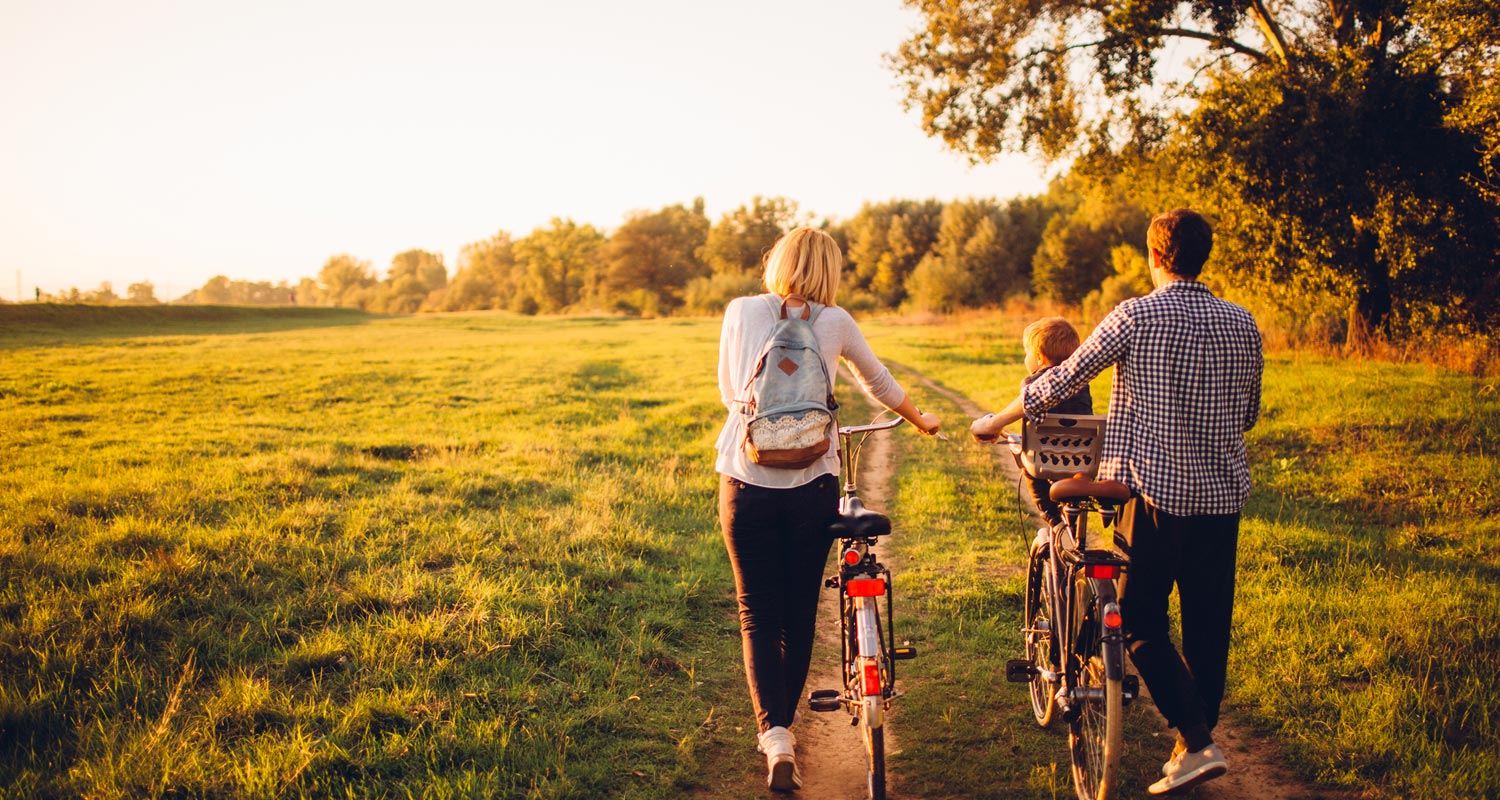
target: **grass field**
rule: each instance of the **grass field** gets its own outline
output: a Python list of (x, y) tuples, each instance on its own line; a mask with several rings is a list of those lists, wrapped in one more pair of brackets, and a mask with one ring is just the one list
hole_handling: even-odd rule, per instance
[[(728, 571), (716, 528), (710, 448), (723, 414), (712, 385), (717, 320), (528, 319), (496, 314), (385, 318), (305, 310), (69, 316), (69, 311), (0, 306), (0, 795), (11, 797), (665, 797), (698, 791), (704, 765), (753, 758)], [(1279, 739), (1304, 775), (1387, 797), (1474, 797), (1500, 794), (1495, 668), (1500, 644), (1500, 522), (1496, 522), (1500, 401), (1492, 385), (1432, 368), (1271, 356), (1263, 417), (1251, 440), (1257, 489), (1246, 512), (1230, 704), (1257, 729)], [(1031, 724), (1021, 687), (1003, 683), (1003, 660), (1016, 654), (1022, 530), (1009, 486), (981, 448), (896, 435), (906, 459), (896, 500), (900, 626), (924, 654), (902, 672), (900, 788), (924, 797), (1054, 797), (1068, 794), (1063, 740)], [(1009, 397), (1021, 375), (1017, 321), (979, 316), (946, 325), (867, 324), (876, 351), (993, 407)], [(1139, 792), (1169, 745), (1134, 712), (1126, 790)], [(958, 432), (967, 421), (928, 392), (914, 391)]]
[(711, 385), (715, 327), (703, 323), (541, 322), (492, 315), (353, 320), (338, 313), (285, 318), (232, 315), (217, 321), (154, 320), (125, 337), (116, 323), (7, 334), (0, 349), (0, 696), (0, 786), (9, 797), (287, 796), (660, 797), (690, 775), (734, 688), (731, 604), (716, 531), (709, 449), (722, 411)]

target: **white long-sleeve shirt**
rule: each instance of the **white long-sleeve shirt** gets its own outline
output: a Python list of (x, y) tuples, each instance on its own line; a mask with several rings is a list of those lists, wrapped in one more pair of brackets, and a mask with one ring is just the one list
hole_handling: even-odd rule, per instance
[[(793, 488), (807, 483), (824, 474), (839, 474), (839, 458), (836, 433), (831, 438), (829, 451), (821, 460), (803, 469), (768, 468), (752, 463), (742, 448), (747, 422), (736, 399), (743, 396), (757, 360), (779, 316), (781, 299), (773, 294), (734, 299), (726, 309), (720, 341), (718, 388), (729, 415), (716, 443), (717, 452), (716, 471), (751, 485), (769, 488)], [(839, 306), (827, 306), (812, 324), (829, 378), (836, 381), (836, 365), (842, 357), (866, 394), (885, 407), (894, 409), (905, 400), (906, 393), (872, 351), (852, 317)]]

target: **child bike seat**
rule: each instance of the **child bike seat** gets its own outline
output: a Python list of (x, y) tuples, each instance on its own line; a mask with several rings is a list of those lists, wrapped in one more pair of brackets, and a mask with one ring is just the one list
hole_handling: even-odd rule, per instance
[(829, 530), (832, 535), (839, 538), (873, 538), (890, 534), (891, 528), (890, 521), (887, 515), (865, 508), (858, 496), (846, 498), (842, 504), (841, 512), (830, 525)]

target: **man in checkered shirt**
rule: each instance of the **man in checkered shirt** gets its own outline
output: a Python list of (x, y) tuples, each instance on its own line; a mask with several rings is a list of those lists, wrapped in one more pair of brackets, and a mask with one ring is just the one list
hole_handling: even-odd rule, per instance
[[(1148, 230), (1149, 265), (1155, 289), (1150, 295), (1121, 302), (1066, 361), (1024, 389), (1023, 394), (999, 413), (975, 420), (970, 430), (980, 441), (992, 440), (1004, 426), (1024, 416), (1034, 421), (1111, 365), (1115, 366), (1098, 478), (1123, 481), (1134, 494), (1120, 525), (1132, 528), (1132, 563), (1121, 582), (1121, 602), (1126, 640), (1133, 662), (1167, 722), (1178, 731), (1178, 741), (1161, 779), (1148, 789), (1153, 795), (1183, 789), (1222, 775), (1228, 767), (1211, 737), (1224, 693), (1240, 514), (1251, 487), (1243, 435), (1258, 419), (1263, 362), (1261, 338), (1251, 315), (1244, 308), (1218, 298), (1197, 277), (1211, 250), (1212, 232), (1206, 219), (1181, 207), (1154, 217)], [(1175, 583), (1180, 596), (1183, 649), (1180, 655), (1169, 635), (1168, 598)]]

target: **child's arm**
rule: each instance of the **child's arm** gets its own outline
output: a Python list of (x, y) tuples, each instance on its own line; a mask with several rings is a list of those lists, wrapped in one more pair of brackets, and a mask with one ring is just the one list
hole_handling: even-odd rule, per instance
[(1004, 427), (1021, 419), (1024, 413), (1021, 396), (1018, 395), (1016, 399), (996, 413), (983, 416), (973, 421), (970, 430), (976, 441), (985, 442), (991, 442), (999, 437)]

